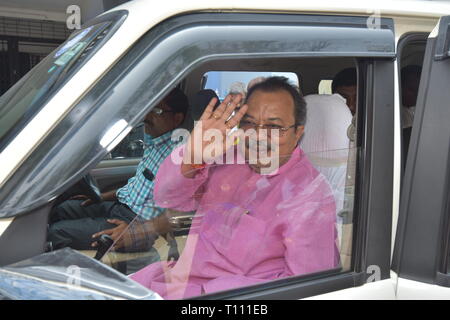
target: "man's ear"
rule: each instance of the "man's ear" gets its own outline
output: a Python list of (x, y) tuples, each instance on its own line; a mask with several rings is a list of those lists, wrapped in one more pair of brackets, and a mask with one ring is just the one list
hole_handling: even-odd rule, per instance
[(302, 136), (304, 132), (304, 127), (303, 125), (301, 126), (296, 127), (295, 136), (296, 134), (297, 143), (299, 143)]

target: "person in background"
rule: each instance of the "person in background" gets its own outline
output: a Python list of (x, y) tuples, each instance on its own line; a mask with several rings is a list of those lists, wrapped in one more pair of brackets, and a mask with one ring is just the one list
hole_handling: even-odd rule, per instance
[(405, 168), (409, 146), (416, 104), (422, 68), (417, 65), (409, 65), (401, 69), (401, 82), (402, 106), (401, 110), (402, 132), (403, 142), (402, 140), (403, 152), (403, 165)]
[(332, 88), (332, 92), (340, 94), (346, 101), (346, 103), (350, 110), (353, 116), (356, 112), (357, 80), (357, 74), (355, 68), (348, 68), (341, 71), (333, 77)]
[[(69, 247), (79, 250), (88, 250), (96, 246), (95, 238), (103, 234), (109, 235), (115, 242), (116, 249), (128, 252), (143, 251), (152, 248), (154, 240), (158, 237), (159, 226), (165, 226), (163, 235), (171, 246), (172, 258), (178, 258), (176, 241), (167, 229), (168, 222), (163, 214), (164, 210), (155, 204), (153, 197), (154, 179), (161, 163), (171, 152), (177, 143), (171, 140), (172, 131), (182, 123), (188, 109), (188, 100), (182, 91), (177, 88), (169, 93), (162, 101), (147, 114), (144, 121), (145, 125), (144, 142), (144, 155), (137, 168), (136, 175), (129, 179), (127, 184), (120, 189), (107, 192), (101, 194), (102, 201), (98, 204), (84, 196), (79, 196), (74, 199), (66, 201), (54, 208), (50, 216), (48, 238), (53, 249)], [(133, 220), (133, 228), (142, 229), (151, 230), (151, 232), (141, 232), (131, 235), (127, 238), (123, 236), (128, 231), (133, 232), (127, 228)], [(152, 228), (148, 228), (147, 222), (151, 222)]]

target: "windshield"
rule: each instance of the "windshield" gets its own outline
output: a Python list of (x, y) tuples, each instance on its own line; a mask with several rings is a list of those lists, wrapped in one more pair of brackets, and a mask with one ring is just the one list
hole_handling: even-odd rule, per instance
[(42, 108), (46, 103), (74, 73), (75, 66), (79, 67), (93, 49), (99, 47), (100, 40), (104, 38), (110, 29), (112, 22), (102, 22), (79, 30), (73, 33), (66, 42), (56, 49), (26, 75), (0, 98), (0, 151), (2, 151), (8, 144), (23, 128)]

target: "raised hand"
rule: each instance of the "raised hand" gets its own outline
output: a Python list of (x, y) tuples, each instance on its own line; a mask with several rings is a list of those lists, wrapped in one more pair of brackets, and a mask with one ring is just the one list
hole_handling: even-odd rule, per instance
[[(220, 105), (214, 110), (217, 99), (213, 98), (208, 105), (200, 119), (196, 124), (190, 136), (184, 156), (183, 160), (182, 171), (185, 176), (192, 176), (192, 164), (196, 164), (209, 163), (214, 159), (224, 154), (228, 146), (230, 146), (230, 140), (236, 137), (230, 137), (229, 133), (231, 129), (238, 125), (241, 119), (245, 114), (247, 110), (247, 105), (243, 105), (237, 112), (233, 113), (240, 104), (242, 97), (241, 95), (230, 96), (229, 94)], [(216, 152), (208, 153), (204, 150), (213, 150)]]

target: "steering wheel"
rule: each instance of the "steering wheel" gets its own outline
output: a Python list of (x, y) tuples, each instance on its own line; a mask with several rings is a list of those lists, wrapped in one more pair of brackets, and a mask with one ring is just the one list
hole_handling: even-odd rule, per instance
[(87, 174), (76, 184), (80, 188), (81, 194), (84, 194), (89, 198), (95, 203), (101, 202), (102, 201), (101, 194), (100, 190), (94, 178), (89, 174)]

